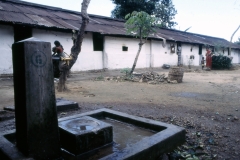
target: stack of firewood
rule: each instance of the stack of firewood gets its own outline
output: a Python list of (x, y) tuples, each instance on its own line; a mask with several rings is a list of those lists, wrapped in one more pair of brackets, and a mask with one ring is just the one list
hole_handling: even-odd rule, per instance
[(134, 73), (132, 79), (134, 81), (142, 82), (146, 82), (150, 84), (157, 84), (167, 81), (168, 77), (164, 74), (159, 75), (158, 73), (154, 72), (147, 72), (143, 73)]

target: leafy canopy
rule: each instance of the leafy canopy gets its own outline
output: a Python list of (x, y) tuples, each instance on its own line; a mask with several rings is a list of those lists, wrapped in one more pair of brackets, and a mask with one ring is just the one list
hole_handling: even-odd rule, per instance
[(234, 42), (236, 44), (240, 45), (240, 37), (238, 37), (238, 41)]
[(129, 34), (135, 35), (138, 39), (139, 37), (139, 48), (137, 53), (131, 70), (129, 73), (130, 77), (131, 76), (136, 66), (138, 58), (140, 54), (142, 46), (146, 42), (143, 42), (143, 38), (145, 38), (145, 41), (146, 41), (150, 33), (155, 31), (153, 27), (156, 23), (156, 21), (155, 17), (151, 16), (147, 13), (143, 11), (137, 12), (138, 11), (133, 11), (133, 12), (126, 15), (125, 17), (127, 20), (125, 24), (126, 32)]
[(134, 11), (144, 11), (149, 14), (152, 14), (154, 9), (155, 9), (155, 3), (156, 3), (160, 0), (112, 0), (113, 3), (117, 5), (116, 6), (114, 10), (112, 12), (112, 17), (115, 18), (124, 19), (125, 15), (129, 14), (127, 13), (132, 13)]
[(161, 27), (166, 28), (171, 28), (178, 24), (175, 22), (174, 21), (176, 13), (177, 15), (177, 11), (174, 7), (174, 5), (173, 5), (171, 0), (162, 0), (161, 3), (157, 3), (155, 7), (155, 10), (153, 11), (153, 15), (159, 19), (159, 23), (161, 24)]
[(116, 4), (115, 8), (112, 12), (112, 16), (113, 18), (117, 18), (124, 19), (125, 15), (126, 15), (133, 12), (133, 11), (137, 11), (138, 12), (143, 11), (149, 14), (150, 15), (157, 17), (159, 19), (158, 23), (161, 23), (163, 28), (171, 28), (173, 27), (178, 23), (174, 22), (175, 14), (176, 16), (177, 12), (173, 5), (172, 0), (112, 0), (113, 3)]
[(147, 13), (143, 11), (138, 12), (134, 11), (130, 14), (130, 13), (125, 16), (125, 17), (127, 20), (125, 24), (125, 28), (127, 29), (127, 34), (135, 35), (136, 37), (141, 39), (143, 38), (147, 38), (151, 32), (152, 33), (156, 31), (154, 29), (153, 27), (156, 23), (156, 18), (151, 16)]

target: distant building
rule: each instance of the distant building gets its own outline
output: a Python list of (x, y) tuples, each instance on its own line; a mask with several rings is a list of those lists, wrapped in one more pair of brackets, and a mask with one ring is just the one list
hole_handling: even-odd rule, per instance
[[(51, 42), (52, 46), (55, 40), (59, 40), (63, 46), (65, 52), (70, 53), (70, 50), (73, 44), (72, 37), (72, 30), (78, 30), (81, 24), (81, 13), (64, 9), (42, 5), (27, 2), (11, 0), (0, 0), (0, 52), (1, 56), (0, 61), (0, 74), (10, 74), (13, 72), (12, 67), (12, 52), (11, 47), (13, 43), (30, 37), (34, 37), (46, 41)], [(90, 15), (90, 22), (87, 27), (82, 49), (77, 61), (71, 70), (73, 71), (96, 70), (106, 68), (111, 69), (115, 69), (131, 67), (138, 49), (138, 45), (139, 41), (135, 38), (126, 34), (124, 27), (124, 21), (96, 15)], [(175, 30), (159, 28), (155, 34), (149, 38), (146, 44), (144, 44), (136, 67), (138, 68), (155, 67), (160, 67), (164, 64), (177, 65), (177, 46), (181, 44), (182, 54), (182, 64), (187, 66), (190, 61), (192, 65), (197, 66), (201, 64), (201, 57), (205, 55), (206, 49), (206, 45), (211, 46), (213, 50), (217, 48), (219, 53), (220, 52), (233, 57), (233, 63), (240, 63), (240, 46), (232, 43), (224, 39)]]

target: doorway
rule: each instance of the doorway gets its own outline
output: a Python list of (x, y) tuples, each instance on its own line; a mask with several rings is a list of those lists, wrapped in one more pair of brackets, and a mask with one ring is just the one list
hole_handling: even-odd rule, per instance
[(14, 26), (14, 42), (16, 42), (32, 37), (32, 28), (25, 26), (21, 26), (18, 25)]

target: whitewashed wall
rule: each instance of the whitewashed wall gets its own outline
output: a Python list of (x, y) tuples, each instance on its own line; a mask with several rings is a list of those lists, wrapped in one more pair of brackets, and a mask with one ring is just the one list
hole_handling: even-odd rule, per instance
[(78, 59), (74, 66), (73, 65), (72, 71), (78, 71), (95, 70), (102, 69), (103, 67), (103, 59), (102, 61), (103, 52), (101, 51), (95, 51), (93, 50), (93, 46), (92, 33), (90, 33), (88, 32), (85, 36), (83, 40), (82, 49), (81, 53), (79, 54)]
[(13, 73), (12, 58), (12, 45), (14, 42), (14, 34), (13, 27), (5, 25), (0, 25), (0, 74), (11, 74)]
[[(134, 38), (126, 38), (112, 37), (106, 36), (104, 39), (104, 51), (93, 51), (92, 33), (87, 33), (83, 41), (82, 50), (75, 65), (73, 66), (72, 71), (79, 71), (92, 70), (106, 68), (110, 69), (131, 68), (138, 50), (138, 46), (139, 40)], [(176, 42), (175, 45), (175, 53), (170, 53), (170, 45), (168, 42), (164, 48), (163, 46), (163, 41), (150, 40), (145, 44), (143, 45), (137, 64), (136, 68), (155, 67), (160, 67), (164, 64), (177, 65)], [(9, 74), (13, 73), (12, 64), (12, 51), (11, 47), (14, 42), (14, 34), (13, 27), (5, 25), (0, 25), (0, 52), (1, 56), (0, 61), (0, 74)], [(71, 33), (67, 33), (52, 31), (43, 30), (37, 29), (33, 29), (33, 36), (44, 41), (51, 42), (51, 46), (54, 47), (54, 41), (56, 40), (60, 41), (64, 48), (65, 52), (69, 53), (72, 46)], [(184, 65), (188, 65), (188, 61), (191, 55), (195, 55), (191, 65), (198, 66), (200, 59), (198, 45), (182, 44), (182, 61)], [(232, 49), (233, 63), (240, 63), (240, 50)], [(204, 46), (202, 49), (202, 54), (205, 58), (206, 49)], [(129, 51), (122, 51), (122, 46), (127, 46)], [(192, 46), (192, 51), (190, 50)]]
[[(113, 69), (127, 68), (131, 68), (138, 50), (139, 45), (138, 47), (139, 40), (138, 40), (134, 38), (126, 38), (112, 37), (106, 36), (105, 38), (104, 49), (104, 68)], [(150, 44), (148, 41), (147, 43), (143, 45), (137, 62), (136, 68), (142, 68), (149, 67), (150, 65)], [(128, 47), (128, 51), (122, 51), (122, 46), (126, 46)]]
[(240, 63), (240, 50), (232, 49), (231, 51), (231, 55), (233, 58), (232, 63)]
[(147, 68), (152, 67), (152, 53), (151, 49), (152, 51), (151, 46), (151, 41), (147, 41), (143, 46), (145, 50), (144, 49), (145, 55), (145, 59), (146, 57), (145, 62), (145, 67)]
[[(139, 41), (133, 38), (125, 38), (113, 37), (105, 36), (104, 53), (104, 68), (113, 69), (127, 68), (131, 68), (138, 49), (138, 45)], [(137, 64), (136, 68), (155, 67), (160, 67), (164, 64), (177, 65), (177, 59), (178, 57), (175, 50), (175, 53), (171, 53), (170, 48), (170, 43), (166, 43), (165, 48), (163, 45), (163, 41), (150, 40), (145, 44), (143, 45)], [(188, 65), (190, 56), (193, 55), (194, 59), (192, 60), (191, 65), (198, 66), (200, 61), (199, 50), (198, 45), (192, 45), (182, 44), (182, 61), (184, 65)], [(127, 46), (129, 51), (122, 51), (122, 46)], [(175, 48), (176, 50), (176, 42), (175, 44)], [(192, 51), (190, 50), (192, 47)]]
[(167, 42), (164, 48), (163, 43), (163, 41), (158, 41), (152, 40), (152, 55), (153, 59), (152, 62), (153, 67), (162, 67), (163, 64), (176, 65), (177, 65), (177, 57), (178, 59), (176, 52), (176, 43), (175, 46), (175, 53), (171, 53), (170, 46), (169, 42), (168, 44)]
[[(182, 61), (183, 65), (187, 65), (186, 66), (190, 64), (191, 65), (195, 66), (199, 66), (200, 58), (201, 56), (199, 54), (199, 46), (197, 45), (186, 44), (182, 44)], [(190, 60), (190, 56), (194, 56), (194, 59)], [(203, 49), (202, 54), (205, 54), (204, 50)]]
[[(80, 71), (89, 70), (102, 69), (103, 64), (102, 63), (102, 51), (93, 51), (93, 46), (92, 35), (91, 33), (87, 33), (85, 36), (84, 41), (83, 39), (82, 49), (80, 53), (76, 62), (72, 68), (71, 71)], [(44, 41), (51, 42), (51, 46), (53, 47), (54, 45), (54, 41), (57, 40), (62, 44), (66, 53), (70, 54), (70, 51), (73, 44), (72, 39), (71, 40), (72, 34), (70, 33), (66, 33), (53, 31), (41, 30), (37, 29), (33, 29), (33, 37), (40, 39)]]

